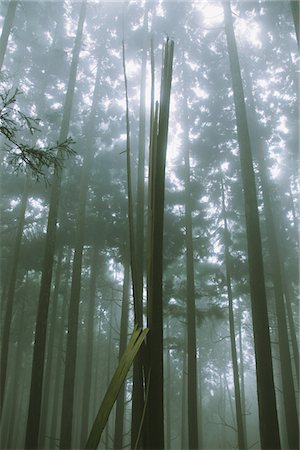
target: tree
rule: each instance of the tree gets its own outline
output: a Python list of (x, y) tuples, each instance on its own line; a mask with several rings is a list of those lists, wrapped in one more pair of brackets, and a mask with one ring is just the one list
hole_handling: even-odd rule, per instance
[(36, 180), (43, 178), (47, 181), (47, 169), (52, 168), (58, 173), (62, 168), (65, 156), (75, 155), (71, 145), (74, 143), (73, 138), (67, 138), (59, 142), (55, 145), (42, 148), (31, 143), (24, 143), (24, 135), (20, 134), (24, 130), (31, 136), (40, 131), (38, 127), (40, 121), (37, 117), (32, 117), (23, 112), (17, 105), (17, 100), (21, 92), (18, 88), (14, 89), (10, 89), (2, 85), (3, 91), (0, 95), (0, 134), (4, 139), (2, 151), (6, 153), (8, 162), (16, 172), (22, 170), (27, 172), (33, 176)]
[[(187, 388), (188, 410), (188, 435), (189, 449), (197, 449), (202, 447), (198, 437), (198, 414), (197, 363), (196, 323), (195, 312), (195, 291), (194, 268), (194, 255), (193, 234), (192, 217), (191, 194), (190, 169), (190, 163), (189, 138), (188, 126), (185, 122), (184, 139), (184, 149), (185, 147), (184, 159), (185, 175), (184, 173), (185, 196), (185, 228), (186, 250), (186, 289), (187, 311)], [(184, 86), (184, 113), (186, 122), (188, 118), (188, 112), (186, 86)]]
[(236, 417), (238, 438), (238, 446), (239, 450), (247, 448), (244, 431), (243, 414), (242, 407), (240, 386), (238, 365), (236, 344), (235, 337), (234, 312), (233, 309), (233, 298), (231, 282), (231, 265), (229, 247), (229, 242), (230, 236), (227, 224), (227, 221), (225, 205), (225, 196), (223, 179), (221, 179), (222, 208), (222, 212), (224, 224), (224, 249), (225, 257), (226, 283), (228, 299), (229, 323), (230, 333), (231, 351), (233, 371), (234, 380), (235, 402)]
[(290, 1), (290, 5), (292, 13), (295, 29), (296, 36), (298, 45), (299, 48), (299, 4), (297, 1), (291, 0)]
[(79, 306), (81, 283), (82, 260), (85, 234), (86, 205), (87, 199), (89, 175), (92, 162), (92, 140), (91, 140), (99, 92), (100, 64), (98, 64), (95, 86), (93, 97), (93, 102), (86, 133), (87, 141), (87, 145), (82, 167), (80, 184), (79, 201), (75, 247), (73, 264), (71, 289), (68, 320), (68, 330), (64, 382), (62, 412), (61, 421), (61, 435), (60, 442), (61, 448), (71, 448), (72, 428), (74, 396), (75, 375), (77, 348)]
[[(124, 272), (124, 276), (122, 298), (121, 320), (120, 327), (119, 362), (123, 355), (127, 345), (128, 325), (129, 299), (130, 273), (129, 259), (127, 254), (125, 257)], [(114, 443), (114, 449), (117, 450), (123, 447), (123, 439), (124, 419), (125, 387), (124, 384), (118, 396), (116, 404), (115, 428)]]
[[(34, 449), (38, 447), (38, 441), (42, 394), (42, 389), (46, 340), (47, 321), (49, 305), (52, 275), (52, 271), (55, 249), (56, 226), (60, 191), (61, 177), (60, 173), (55, 172), (53, 179), (48, 217), (46, 240), (43, 266), (36, 325), (35, 340), (32, 367), (32, 374), (27, 424), (25, 449)], [(63, 142), (68, 134), (73, 97), (75, 85), (77, 68), (86, 6), (86, 2), (83, 2), (81, 7), (77, 33), (74, 47), (69, 79), (68, 90), (66, 95), (64, 111), (59, 138), (59, 142)]]
[(1, 35), (0, 40), (0, 72), (2, 69), (3, 63), (9, 37), (11, 30), (15, 14), (17, 6), (18, 6), (18, 1), (14, 0), (10, 0), (8, 6)]
[(247, 76), (250, 112), (248, 116), (252, 119), (252, 126), (251, 141), (253, 146), (256, 150), (255, 154), (258, 164), (263, 198), (267, 229), (267, 234), (273, 279), (275, 302), (277, 324), (278, 330), (279, 350), (283, 395), (286, 423), (286, 427), (289, 445), (289, 448), (294, 449), (298, 448), (299, 444), (299, 430), (297, 410), (292, 368), (292, 363), (288, 333), (287, 316), (284, 302), (283, 275), (282, 270), (283, 268), (280, 262), (281, 256), (279, 252), (278, 237), (278, 233), (275, 227), (275, 223), (273, 211), (272, 201), (270, 193), (270, 185), (265, 158), (265, 147), (254, 112), (256, 110), (249, 77)]
[(163, 387), (163, 332), (162, 299), (163, 251), (164, 199), (166, 153), (167, 145), (172, 72), (174, 42), (167, 40), (164, 50), (164, 61), (162, 71), (161, 98), (158, 118), (158, 102), (151, 126), (152, 137), (150, 151), (151, 166), (149, 187), (151, 200), (148, 206), (150, 215), (149, 242), (149, 262), (148, 295), (148, 319), (149, 335), (147, 339), (148, 370), (147, 375), (147, 383), (149, 383), (149, 392), (147, 402), (147, 417), (146, 448), (159, 449), (164, 449), (164, 426)]
[(280, 442), (273, 373), (267, 306), (261, 242), (258, 212), (255, 179), (248, 126), (241, 74), (229, 1), (223, 3), (225, 22), (225, 29), (228, 48), (235, 108), (243, 185), (245, 206), (248, 249), (249, 271), (254, 340), (256, 361), (256, 368), (261, 444), (263, 449), (280, 449)]

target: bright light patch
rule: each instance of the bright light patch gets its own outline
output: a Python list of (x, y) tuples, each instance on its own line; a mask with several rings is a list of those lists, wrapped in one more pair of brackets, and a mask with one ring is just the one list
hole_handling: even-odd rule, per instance
[(253, 46), (257, 48), (261, 48), (262, 44), (260, 40), (259, 41), (260, 28), (257, 23), (250, 19), (250, 20), (239, 18), (240, 19), (236, 21), (236, 32), (238, 36), (240, 36), (244, 41), (244, 39), (248, 42)]
[(175, 159), (182, 148), (182, 145), (179, 133), (180, 133), (180, 125), (170, 128), (172, 133), (169, 133), (168, 140), (167, 155), (168, 161), (173, 160)]
[(280, 169), (279, 165), (276, 165), (274, 166), (270, 169), (271, 175), (273, 179), (277, 178), (280, 174)]
[(133, 60), (128, 60), (130, 61), (126, 62), (126, 73), (129, 78), (134, 76), (140, 73), (140, 64), (137, 63)]
[(193, 86), (192, 90), (198, 98), (207, 99), (209, 96), (206, 91), (202, 89), (198, 86), (194, 87)]
[(281, 133), (287, 134), (289, 131), (286, 125), (287, 121), (287, 118), (285, 116), (281, 116), (279, 120), (279, 125), (277, 126), (277, 130), (283, 132)]
[(203, 20), (203, 25), (205, 26), (216, 25), (222, 22), (223, 20), (223, 9), (221, 6), (214, 4), (210, 1), (202, 1), (197, 4), (196, 7), (201, 13)]
[(162, 6), (162, 3), (159, 3), (156, 8), (156, 16), (160, 17), (164, 17), (164, 10)]
[(57, 110), (61, 108), (62, 106), (62, 104), (58, 102), (55, 102), (52, 106), (51, 104), (51, 109)]
[(227, 162), (225, 162), (221, 164), (221, 168), (222, 172), (223, 172), (227, 171), (229, 167), (229, 163)]
[(11, 210), (12, 209), (14, 209), (20, 202), (20, 200), (19, 199), (15, 200), (14, 199), (10, 201)]
[(29, 209), (26, 212), (26, 218), (30, 217), (32, 214), (36, 220), (41, 219), (46, 208), (43, 204), (42, 199), (38, 198), (34, 198), (32, 197), (29, 199), (29, 203), (32, 209), (33, 207), (34, 211), (33, 211)]

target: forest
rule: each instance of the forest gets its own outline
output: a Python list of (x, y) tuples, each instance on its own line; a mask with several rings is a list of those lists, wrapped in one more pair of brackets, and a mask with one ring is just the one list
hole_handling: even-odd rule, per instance
[(299, 43), (299, 2), (295, 0), (94, 0), (0, 0), (0, 35), (1, 307), (0, 443), (2, 449), (213, 449), (299, 449), (299, 194), (298, 161)]

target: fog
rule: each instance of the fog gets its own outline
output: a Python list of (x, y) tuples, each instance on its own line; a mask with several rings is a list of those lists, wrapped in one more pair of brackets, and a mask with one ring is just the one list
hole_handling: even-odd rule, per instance
[(299, 267), (298, 262), (299, 180), (298, 175), (299, 3), (295, 1), (211, 1), (48, 1), (0, 1), (1, 313), (1, 411), (0, 440), (2, 449), (224, 449), (299, 449)]

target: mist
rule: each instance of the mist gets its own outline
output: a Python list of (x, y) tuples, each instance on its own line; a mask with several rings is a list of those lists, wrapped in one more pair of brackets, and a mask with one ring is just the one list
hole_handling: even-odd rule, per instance
[(299, 177), (298, 107), (299, 96), (299, 5), (297, 1), (238, 0), (160, 1), (51, 1), (0, 1), (1, 313), (0, 442), (3, 449), (221, 449), (299, 449)]

